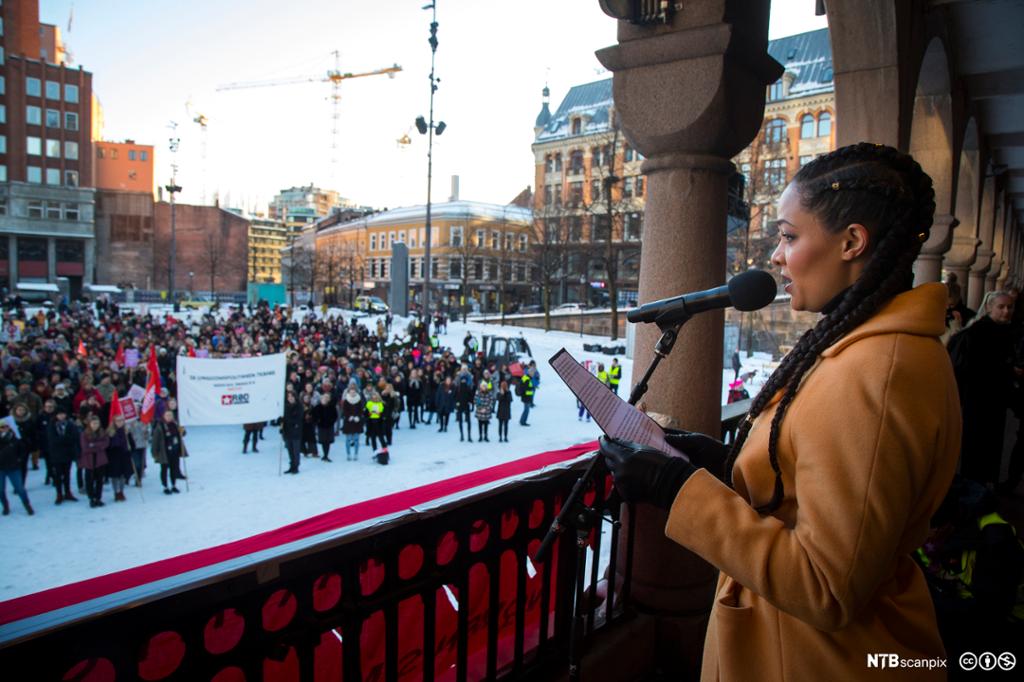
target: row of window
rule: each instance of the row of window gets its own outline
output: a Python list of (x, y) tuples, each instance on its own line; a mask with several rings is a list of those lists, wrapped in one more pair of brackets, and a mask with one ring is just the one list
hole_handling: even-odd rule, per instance
[[(477, 248), (489, 248), (497, 251), (501, 246), (500, 232), (491, 231), (489, 241), (485, 230), (476, 230), (475, 239), (472, 245)], [(463, 226), (451, 226), (450, 231), (450, 238), (449, 245), (453, 247), (462, 247), (463, 243)], [(522, 232), (518, 237), (518, 248), (520, 252), (525, 252), (528, 247), (528, 235)], [(515, 235), (511, 233), (505, 233), (504, 250), (509, 251), (513, 250)]]
[[(644, 197), (645, 181), (643, 176), (627, 176), (622, 179), (622, 198)], [(579, 206), (584, 202), (582, 182), (570, 182), (568, 186), (568, 195), (565, 203), (570, 206)], [(562, 205), (562, 193), (558, 186), (545, 186), (544, 193), (544, 205), (558, 207)], [(591, 202), (601, 201), (605, 195), (605, 189), (603, 185), (604, 179), (592, 179), (590, 186)]]
[[(58, 186), (61, 185), (61, 170), (58, 168), (42, 168), (38, 166), (30, 165), (26, 167), (26, 181), (32, 183), (44, 183), (44, 169), (45, 171), (45, 184)], [(79, 172), (74, 170), (65, 170), (63, 174), (64, 185), (74, 187), (79, 186)], [(6, 180), (6, 166), (4, 169), (0, 180)]]
[[(591, 167), (606, 165), (611, 162), (611, 144), (591, 148)], [(569, 174), (576, 174), (584, 172), (584, 150), (576, 149), (569, 152), (568, 169)], [(563, 160), (561, 152), (545, 155), (545, 170), (549, 173), (562, 171), (563, 166)], [(640, 161), (645, 158), (640, 152), (632, 148), (629, 144), (625, 144), (623, 150), (624, 162)]]
[[(787, 164), (785, 158), (765, 159), (763, 166), (763, 187), (756, 190), (772, 193), (780, 191), (784, 188), (787, 181)], [(752, 178), (752, 169), (750, 163), (740, 163), (740, 171), (745, 177), (745, 184), (749, 189)], [(799, 155), (799, 166), (803, 167), (819, 155)]]
[(30, 218), (45, 218), (49, 220), (65, 220), (76, 221), (80, 220), (80, 208), (78, 204), (73, 203), (46, 201), (29, 201), (27, 205), (27, 216)]
[[(39, 78), (28, 76), (26, 79), (26, 96), (42, 97), (43, 92), (43, 83)], [(59, 82), (47, 80), (45, 83), (45, 98), (50, 100), (57, 101), (61, 101), (61, 85)], [(79, 88), (77, 85), (65, 84), (63, 89), (64, 93), (63, 101), (70, 103), (79, 103)]]
[[(116, 161), (119, 157), (119, 150), (115, 148), (105, 149), (101, 147), (97, 147), (96, 152), (97, 159), (109, 158)], [(128, 161), (134, 161), (138, 160), (144, 162), (148, 160), (148, 150), (143, 150), (128, 149)]]
[[(62, 144), (60, 140), (54, 139), (46, 139), (45, 141), (41, 138), (33, 136), (26, 136), (26, 153), (29, 155), (42, 156), (45, 146), (45, 156), (48, 158), (61, 158), (62, 154)], [(63, 158), (76, 161), (79, 157), (79, 146), (78, 142), (72, 141), (63, 141)], [(4, 148), (6, 148), (6, 142), (4, 142)]]
[[(487, 281), (500, 281), (502, 273), (501, 264), (496, 260), (477, 258), (466, 261), (466, 273), (468, 279)], [(391, 260), (387, 258), (371, 258), (366, 261), (370, 279), (387, 279), (390, 275)], [(527, 264), (523, 262), (509, 263), (508, 275), (505, 281), (516, 282), (527, 282)], [(459, 279), (463, 278), (463, 264), (466, 259), (451, 256), (448, 260), (448, 279)], [(424, 274), (424, 258), (409, 258), (409, 278), (414, 279), (422, 278)], [(440, 258), (432, 257), (431, 278), (440, 278)]]
[[(831, 115), (828, 111), (820, 113), (816, 121), (813, 115), (807, 113), (800, 118), (800, 139), (810, 139), (816, 137), (828, 137), (831, 133)], [(764, 143), (769, 144), (777, 144), (787, 140), (787, 127), (785, 119), (778, 118), (768, 121), (765, 125)]]
[[(16, 252), (19, 261), (47, 262), (49, 249), (48, 238), (18, 236)], [(85, 240), (77, 239), (55, 239), (54, 243), (56, 260), (62, 262), (84, 262), (85, 248)], [(0, 259), (8, 261), (10, 252), (8, 239), (2, 239), (0, 243)]]
[[(40, 107), (32, 105), (26, 105), (26, 123), (30, 125), (43, 125), (43, 111)], [(45, 109), (45, 126), (49, 128), (61, 128), (61, 113), (58, 109)], [(64, 112), (63, 120), (65, 129), (73, 131), (79, 130), (79, 115), (75, 112)]]
[[(388, 250), (396, 243), (405, 243), (407, 232), (402, 230), (385, 233), (370, 233), (369, 238), (369, 251)], [(486, 230), (476, 230), (475, 246), (479, 248), (489, 248), (493, 250), (499, 250), (502, 246), (501, 232), (495, 231), (490, 231), (489, 238)], [(449, 247), (461, 247), (464, 242), (463, 225), (450, 226), (449, 235)], [(425, 241), (425, 228), (408, 231), (409, 248), (416, 248), (418, 242), (421, 246)], [(506, 231), (504, 239), (504, 250), (511, 251), (515, 248), (516, 234)], [(528, 236), (524, 234), (518, 234), (518, 247), (520, 252), (525, 252), (528, 247)], [(438, 245), (438, 230), (432, 231), (432, 246)]]
[[(584, 229), (585, 221), (583, 216), (569, 216), (565, 218), (550, 218), (545, 221), (545, 244), (557, 244), (565, 242), (576, 243), (584, 241)], [(630, 212), (623, 215), (623, 241), (640, 241), (642, 234), (642, 212)], [(595, 215), (590, 217), (590, 240), (594, 242), (603, 242), (608, 241), (610, 232), (609, 227), (609, 215)]]

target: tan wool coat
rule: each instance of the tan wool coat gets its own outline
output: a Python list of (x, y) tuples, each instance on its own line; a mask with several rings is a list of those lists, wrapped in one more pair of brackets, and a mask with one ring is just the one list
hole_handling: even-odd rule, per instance
[(926, 284), (892, 298), (877, 314), (824, 351), (815, 367), (808, 372), (783, 421), (777, 451), (785, 489), (784, 503), (773, 514), (762, 517), (753, 508), (771, 500), (775, 479), (768, 458), (769, 425), (778, 403), (774, 402), (755, 421), (733, 470), (734, 491), (703, 470), (691, 476), (674, 500), (665, 533), (721, 570), (704, 649), (702, 680), (945, 679), (944, 669), (867, 669), (867, 654), (896, 654), (907, 659), (946, 658), (923, 573), (909, 556), (927, 535), (929, 521), (948, 489), (957, 464), (961, 430), (960, 408), (950, 360), (938, 338), (943, 332), (946, 290), (942, 284)]

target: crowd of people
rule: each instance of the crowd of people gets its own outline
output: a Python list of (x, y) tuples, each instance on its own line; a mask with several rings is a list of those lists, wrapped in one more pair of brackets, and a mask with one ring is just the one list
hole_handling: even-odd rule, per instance
[[(115, 502), (125, 502), (125, 485), (143, 486), (148, 460), (158, 465), (162, 493), (173, 496), (187, 480), (185, 429), (178, 424), (175, 378), (176, 358), (183, 355), (206, 357), (238, 357), (285, 352), (288, 361), (284, 413), (274, 422), (244, 424), (241, 452), (256, 452), (268, 429), (278, 428), (289, 457), (288, 474), (297, 474), (304, 458), (330, 462), (334, 440), (343, 439), (347, 460), (357, 460), (361, 446), (369, 446), (376, 462), (388, 464), (396, 431), (430, 428), (447, 433), (454, 412), (461, 441), (491, 442), (490, 422), (497, 420), (497, 441), (508, 442), (515, 397), (523, 404), (519, 422), (525, 428), (540, 378), (535, 361), (520, 367), (485, 362), (477, 351), (457, 355), (415, 318), (404, 335), (386, 340), (393, 320), (388, 315), (373, 331), (356, 319), (310, 314), (299, 320), (283, 308), (260, 307), (179, 317), (139, 313), (108, 302), (62, 305), (59, 310), (30, 309), (10, 299), (5, 302), (0, 334), (0, 368), (5, 386), (0, 402), (0, 493), (4, 516), (12, 511), (6, 495), (8, 481), (28, 514), (35, 514), (26, 491), (26, 481), (36, 470), (55, 491), (55, 504), (60, 505), (86, 497), (92, 507), (104, 506), (103, 495), (108, 486)], [(155, 355), (161, 386), (151, 424), (123, 414), (117, 399), (139, 394), (149, 379), (146, 358)]]

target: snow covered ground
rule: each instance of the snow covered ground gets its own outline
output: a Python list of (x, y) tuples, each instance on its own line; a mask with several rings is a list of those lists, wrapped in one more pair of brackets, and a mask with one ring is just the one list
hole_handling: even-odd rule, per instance
[[(29, 471), (27, 490), (37, 514), (29, 518), (8, 487), (12, 513), (0, 521), (5, 550), (0, 558), (0, 601), (240, 539), (347, 505), (515, 459), (593, 439), (600, 434), (595, 424), (578, 422), (575, 399), (547, 364), (547, 359), (564, 346), (579, 360), (610, 363), (610, 356), (583, 352), (583, 343), (608, 343), (604, 338), (522, 329), (540, 369), (541, 381), (527, 428), (517, 424), (522, 405), (516, 398), (508, 443), (497, 443), (496, 424), (491, 425), (491, 443), (460, 442), (454, 418), (447, 433), (438, 433), (435, 425), (408, 430), (406, 417), (395, 434), (389, 467), (374, 464), (369, 447), (361, 447), (359, 462), (345, 462), (343, 441), (332, 446), (333, 463), (303, 458), (298, 476), (279, 476), (287, 461), (277, 430), (268, 426), (258, 454), (241, 454), (242, 426), (190, 427), (185, 440), (191, 456), (185, 460), (188, 490), (180, 483), (181, 495), (162, 495), (157, 466), (151, 466), (141, 488), (126, 487), (127, 502), (114, 503), (108, 486), (104, 494), (106, 506), (91, 510), (83, 493), (79, 502), (55, 506), (53, 487), (44, 486), (44, 471)], [(441, 342), (460, 351), (467, 327), (478, 339), (483, 334), (517, 335), (521, 329), (473, 323), (451, 323)], [(757, 357), (744, 361), (744, 369), (760, 369), (750, 389), (752, 395), (766, 376), (763, 368), (769, 359)], [(633, 361), (620, 357), (623, 368), (623, 387), (629, 386)], [(723, 400), (732, 374), (723, 372)], [(363, 321), (375, 326), (375, 317)]]

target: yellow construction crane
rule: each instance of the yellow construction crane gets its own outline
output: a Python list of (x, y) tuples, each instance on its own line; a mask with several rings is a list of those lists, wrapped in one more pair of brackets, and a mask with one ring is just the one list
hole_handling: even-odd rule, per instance
[(248, 88), (266, 87), (297, 84), (313, 82), (330, 82), (332, 87), (331, 99), (332, 105), (332, 166), (336, 175), (337, 164), (338, 132), (340, 93), (341, 82), (348, 79), (381, 75), (386, 75), (392, 79), (397, 72), (402, 71), (402, 67), (397, 64), (387, 67), (370, 71), (355, 73), (340, 71), (340, 52), (336, 50), (332, 52), (335, 59), (335, 69), (327, 71), (326, 76), (300, 76), (275, 79), (229, 83), (218, 86), (215, 90), (220, 91)]

